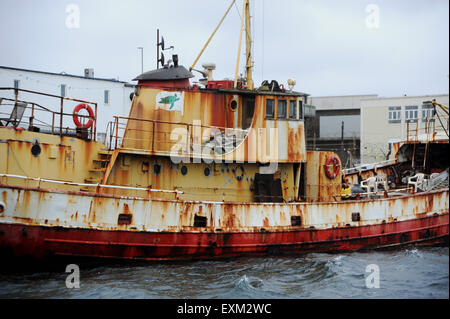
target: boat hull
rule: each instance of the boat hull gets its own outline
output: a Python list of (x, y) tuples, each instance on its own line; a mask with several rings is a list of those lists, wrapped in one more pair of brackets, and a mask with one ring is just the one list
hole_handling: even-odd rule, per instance
[[(3, 210), (0, 215), (0, 248), (2, 255), (27, 256), (38, 259), (54, 256), (76, 256), (103, 258), (146, 260), (162, 260), (195, 259), (288, 253), (335, 252), (382, 248), (408, 244), (435, 244), (448, 243), (449, 229), (448, 188), (427, 193), (409, 194), (393, 198), (317, 203), (260, 203), (192, 202), (129, 197), (91, 193), (49, 190), (25, 187), (0, 185), (1, 199)], [(202, 217), (205, 225), (196, 225), (198, 216)], [(292, 220), (300, 220), (300, 225), (292, 224)]]
[(445, 214), (404, 221), (362, 226), (325, 229), (305, 229), (293, 231), (225, 233), (173, 232), (139, 232), (68, 228), (47, 226), (37, 226), (21, 224), (0, 224), (0, 249), (3, 255), (31, 257), (35, 259), (42, 259), (55, 256), (72, 256), (102, 258), (148, 260), (200, 259), (204, 258), (231, 257), (246, 255), (321, 252), (338, 252), (381, 248), (409, 244), (448, 244), (449, 232), (449, 215)]

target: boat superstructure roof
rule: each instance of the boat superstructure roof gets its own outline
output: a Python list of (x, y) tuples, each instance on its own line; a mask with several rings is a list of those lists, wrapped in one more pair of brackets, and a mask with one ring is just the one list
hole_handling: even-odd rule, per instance
[(159, 81), (176, 80), (189, 79), (195, 76), (183, 66), (178, 66), (174, 67), (166, 68), (161, 68), (153, 70), (143, 73), (132, 80), (134, 81), (138, 80), (139, 81), (150, 81), (155, 80)]
[(215, 90), (219, 92), (228, 93), (240, 94), (261, 95), (285, 96), (293, 97), (308, 96), (309, 96), (309, 94), (301, 92), (293, 91), (276, 91), (260, 90), (256, 89), (252, 90), (244, 89), (226, 89), (220, 88), (218, 89), (200, 89), (203, 90)]
[[(166, 67), (149, 71), (141, 74), (134, 79), (135, 80), (139, 81), (138, 85), (149, 81), (157, 81), (161, 83), (161, 87), (164, 87), (164, 81), (172, 81), (187, 80), (195, 76), (182, 65), (174, 67)], [(177, 89), (192, 89), (196, 87), (201, 91), (245, 95), (263, 95), (284, 96), (293, 97), (310, 96), (307, 93), (282, 89), (273, 89), (275, 90), (257, 88), (253, 89), (243, 88), (219, 88), (215, 87), (211, 88), (206, 85), (206, 87), (188, 85), (188, 87), (180, 87)], [(224, 80), (219, 80), (218, 82), (231, 80), (226, 79)], [(211, 82), (216, 82), (216, 80), (212, 80)]]

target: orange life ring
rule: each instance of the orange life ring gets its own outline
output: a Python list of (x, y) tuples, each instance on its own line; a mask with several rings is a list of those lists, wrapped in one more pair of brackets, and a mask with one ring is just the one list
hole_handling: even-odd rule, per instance
[(339, 173), (340, 167), (340, 162), (338, 158), (334, 156), (331, 156), (327, 158), (326, 163), (324, 166), (325, 173), (328, 178), (333, 179), (337, 177)]
[[(93, 123), (94, 113), (92, 109), (89, 105), (81, 103), (76, 106), (73, 112), (73, 120), (76, 126), (78, 127), (89, 128), (91, 127)], [(88, 122), (87, 123), (83, 125), (80, 121), (78, 117), (78, 113), (81, 109), (85, 109), (88, 111), (90, 118)]]

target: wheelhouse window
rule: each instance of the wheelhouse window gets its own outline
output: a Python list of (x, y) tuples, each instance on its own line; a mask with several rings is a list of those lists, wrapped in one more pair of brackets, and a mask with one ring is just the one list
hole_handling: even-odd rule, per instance
[(274, 118), (275, 112), (275, 101), (272, 99), (267, 99), (266, 102), (266, 118)]
[(285, 119), (287, 114), (287, 101), (285, 100), (278, 100), (277, 115), (277, 117), (281, 119)]
[(299, 119), (302, 120), (303, 118), (303, 101), (301, 100), (299, 100)]
[(389, 107), (389, 119), (388, 121), (390, 124), (401, 123), (401, 106), (392, 106), (394, 107)]
[(292, 99), (289, 103), (289, 119), (297, 119), (297, 101), (293, 100)]
[(405, 109), (405, 119), (411, 123), (415, 123), (417, 122), (418, 114), (418, 106), (406, 106)]

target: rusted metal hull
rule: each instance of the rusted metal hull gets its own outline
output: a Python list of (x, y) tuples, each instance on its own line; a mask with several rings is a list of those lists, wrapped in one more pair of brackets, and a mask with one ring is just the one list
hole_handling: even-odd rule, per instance
[(405, 221), (374, 225), (315, 230), (305, 229), (295, 231), (224, 233), (172, 232), (150, 232), (104, 231), (89, 229), (74, 229), (58, 227), (32, 226), (20, 224), (0, 224), (1, 250), (15, 256), (29, 256), (40, 259), (56, 255), (104, 258), (146, 260), (167, 260), (241, 256), (251, 254), (268, 254), (347, 251), (366, 249), (373, 249), (414, 243), (421, 244), (429, 244), (448, 243), (449, 233), (448, 223), (449, 219), (448, 214)]
[[(4, 210), (0, 215), (0, 249), (2, 253), (14, 256), (30, 256), (37, 259), (53, 256), (79, 256), (101, 258), (148, 260), (167, 260), (230, 257), (249, 255), (285, 253), (330, 252), (380, 248), (413, 243), (424, 244), (448, 243), (449, 231), (448, 189), (425, 193), (406, 195), (395, 198), (341, 202), (284, 204), (280, 203), (259, 203), (189, 202), (173, 200), (144, 199), (120, 196), (63, 191), (56, 191), (0, 185)], [(195, 227), (195, 216), (206, 216), (205, 226)], [(291, 225), (291, 216), (301, 216), (302, 226)], [(128, 224), (121, 223), (123, 215), (131, 215)], [(352, 215), (355, 211), (359, 212), (360, 220), (354, 221)]]

